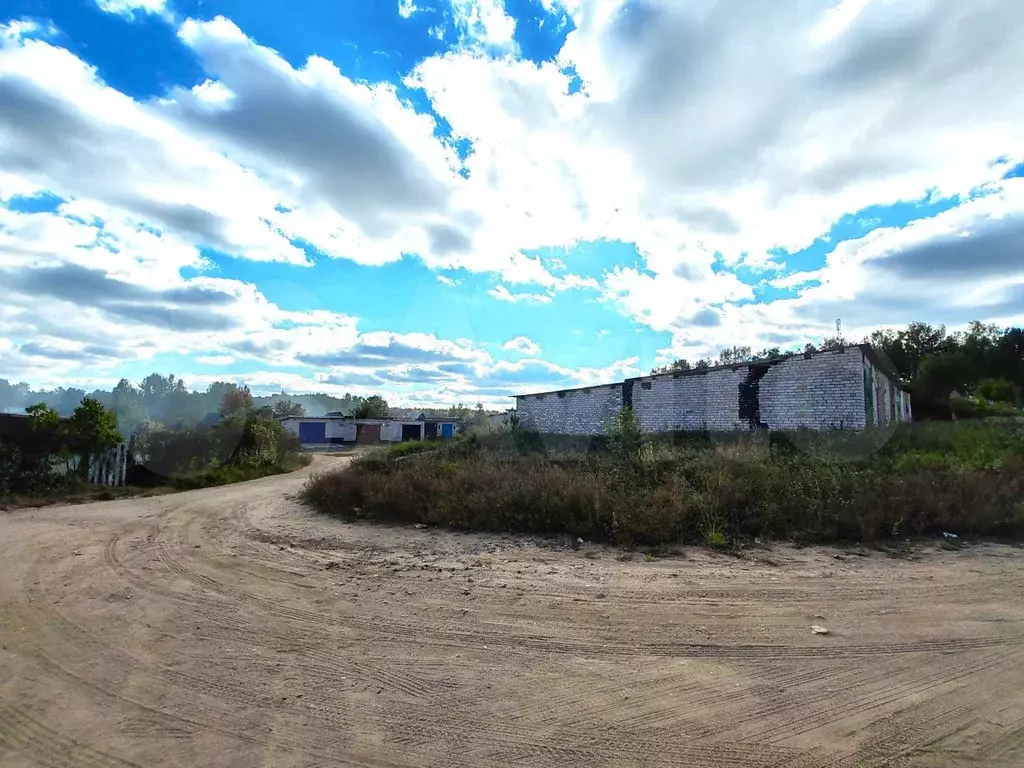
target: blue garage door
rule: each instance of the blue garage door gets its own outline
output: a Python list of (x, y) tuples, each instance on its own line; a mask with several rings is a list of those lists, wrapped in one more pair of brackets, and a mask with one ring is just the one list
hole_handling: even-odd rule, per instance
[(441, 424), (441, 434), (442, 438), (447, 439), (453, 438), (454, 434), (454, 425), (450, 423)]
[(299, 427), (299, 437), (301, 443), (326, 443), (326, 422), (300, 422)]

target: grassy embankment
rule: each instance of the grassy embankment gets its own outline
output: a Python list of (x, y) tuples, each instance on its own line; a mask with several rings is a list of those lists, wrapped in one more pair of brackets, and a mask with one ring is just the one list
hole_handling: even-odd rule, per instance
[(679, 434), (632, 442), (542, 437), (526, 432), (464, 437), (450, 443), (409, 443), (377, 451), (355, 460), (347, 470), (313, 476), (304, 489), (304, 500), (322, 512), (351, 520), (425, 524), (471, 530), (565, 534), (627, 546), (699, 543), (725, 548), (756, 538), (805, 542), (876, 541), (957, 532), (961, 537), (1024, 538), (1024, 422), (1004, 419), (967, 423), (924, 423), (865, 433), (803, 433), (765, 437)]

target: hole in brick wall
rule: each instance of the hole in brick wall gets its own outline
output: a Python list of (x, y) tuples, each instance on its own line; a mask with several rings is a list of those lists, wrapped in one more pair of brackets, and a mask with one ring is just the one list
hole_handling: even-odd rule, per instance
[(564, 392), (558, 392), (557, 395), (560, 398), (564, 398), (566, 395), (566, 393)]
[(539, 394), (535, 396), (536, 400), (541, 400), (545, 397), (544, 396), (543, 394)]
[(651, 382), (641, 382), (641, 389), (648, 390), (649, 390), (653, 387), (652, 386)]

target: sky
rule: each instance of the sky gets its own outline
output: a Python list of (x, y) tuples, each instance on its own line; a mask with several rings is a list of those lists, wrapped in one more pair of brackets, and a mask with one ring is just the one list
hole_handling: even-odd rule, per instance
[(1024, 8), (1018, 0), (811, 0), (771, 3), (719, 0), (158, 0), (7, 0), (0, 11), (0, 378), (43, 386), (105, 387), (156, 371), (179, 374), (194, 389), (216, 380), (246, 381), (257, 392), (381, 393), (394, 405), (507, 404), (512, 394), (616, 381), (677, 358), (711, 357), (731, 345), (793, 348), (834, 335), (838, 319), (845, 337), (858, 342), (873, 330), (919, 320), (958, 328), (975, 319), (1006, 326), (1024, 323)]

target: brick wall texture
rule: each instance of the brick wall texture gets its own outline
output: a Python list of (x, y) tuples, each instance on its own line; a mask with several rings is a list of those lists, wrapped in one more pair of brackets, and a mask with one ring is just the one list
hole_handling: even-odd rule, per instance
[(619, 384), (517, 397), (517, 410), (522, 426), (545, 433), (585, 435), (603, 433), (612, 418), (624, 404), (631, 404), (642, 428), (648, 432), (705, 430), (724, 431), (764, 428), (772, 430), (819, 429), (857, 429), (911, 420), (910, 398), (856, 346), (842, 350), (797, 356), (764, 364), (746, 364), (700, 372), (642, 377)]

